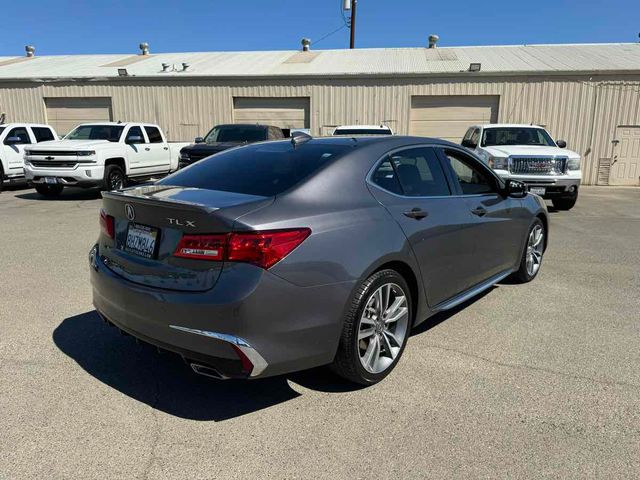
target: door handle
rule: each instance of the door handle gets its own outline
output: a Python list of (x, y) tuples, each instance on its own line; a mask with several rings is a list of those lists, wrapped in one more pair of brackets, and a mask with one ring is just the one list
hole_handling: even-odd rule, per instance
[(165, 146), (164, 148), (163, 146), (164, 150), (168, 150), (169, 148)]
[(419, 220), (428, 216), (428, 212), (417, 207), (403, 213), (407, 217)]
[(473, 214), (481, 217), (485, 215), (487, 212), (487, 210), (483, 207), (479, 206), (471, 210), (471, 214), (472, 212)]
[(149, 147), (145, 147), (145, 151), (150, 151), (150, 148)]

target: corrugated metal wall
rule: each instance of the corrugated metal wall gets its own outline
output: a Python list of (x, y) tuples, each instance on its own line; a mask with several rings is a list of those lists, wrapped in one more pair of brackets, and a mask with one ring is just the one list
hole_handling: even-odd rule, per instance
[(227, 80), (144, 80), (128, 79), (109, 83), (97, 81), (0, 83), (0, 112), (6, 112), (8, 121), (46, 122), (45, 97), (111, 97), (114, 118), (125, 121), (142, 121), (159, 123), (172, 140), (189, 140), (218, 123), (233, 122), (233, 97), (310, 97), (311, 127), (313, 134), (328, 134), (334, 125), (361, 123), (388, 123), (397, 133), (406, 134), (409, 128), (411, 97), (415, 95), (500, 95), (498, 122), (533, 123), (546, 125), (553, 136), (567, 140), (569, 148), (578, 151), (583, 157), (583, 173), (586, 184), (597, 183), (598, 159), (610, 157), (616, 126), (621, 125), (640, 125), (640, 75), (620, 76), (524, 77), (426, 78), (281, 79)]

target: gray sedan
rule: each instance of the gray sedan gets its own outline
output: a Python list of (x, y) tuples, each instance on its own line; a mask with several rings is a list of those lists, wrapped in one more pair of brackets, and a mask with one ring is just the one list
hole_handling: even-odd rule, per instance
[(222, 152), (155, 183), (104, 194), (100, 236), (90, 255), (94, 307), (108, 323), (137, 338), (182, 356), (195, 372), (217, 378), (259, 378), (329, 364), (340, 376), (362, 384), (374, 384), (390, 373), (402, 355), (411, 329), (436, 313), (452, 308), (509, 276), (520, 283), (532, 280), (538, 274), (548, 237), (548, 214), (541, 198), (527, 193), (522, 183), (502, 180), (463, 147), (441, 140), (411, 137), (317, 138), (302, 135), (290, 140), (255, 144)]

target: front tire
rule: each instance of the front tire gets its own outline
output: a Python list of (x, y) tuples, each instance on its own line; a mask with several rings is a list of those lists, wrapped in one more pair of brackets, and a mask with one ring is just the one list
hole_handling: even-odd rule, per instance
[(350, 381), (363, 385), (371, 385), (380, 381), (390, 373), (399, 361), (407, 342), (412, 324), (413, 317), (411, 293), (407, 283), (403, 277), (394, 270), (386, 269), (375, 273), (363, 282), (352, 301), (343, 325), (343, 329), (337, 353), (331, 367), (337, 374)]
[(59, 196), (62, 192), (65, 186), (57, 184), (56, 185), (40, 184), (35, 184), (35, 190), (41, 195), (47, 197), (55, 197)]
[(567, 211), (571, 209), (575, 206), (577, 199), (577, 195), (572, 198), (562, 198), (552, 199), (552, 203), (555, 209), (558, 210)]
[(536, 218), (528, 232), (526, 246), (522, 256), (519, 268), (511, 277), (518, 283), (526, 283), (532, 281), (537, 275), (540, 269), (545, 248), (545, 242), (546, 230), (540, 218)]
[(123, 189), (126, 185), (126, 177), (124, 172), (122, 168), (117, 165), (113, 164), (106, 166), (104, 173), (103, 188), (104, 191), (109, 191)]

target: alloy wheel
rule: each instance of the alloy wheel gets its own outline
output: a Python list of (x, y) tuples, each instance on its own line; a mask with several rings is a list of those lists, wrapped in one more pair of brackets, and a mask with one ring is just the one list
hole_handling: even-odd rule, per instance
[(109, 186), (110, 190), (115, 190), (122, 189), (124, 185), (124, 178), (121, 172), (120, 172), (116, 170), (110, 173), (109, 178)]
[(543, 243), (544, 233), (542, 225), (537, 224), (530, 232), (527, 245), (526, 260), (526, 267), (528, 275), (532, 277), (537, 273), (540, 267), (542, 259), (544, 242)]
[(358, 332), (358, 346), (360, 362), (365, 370), (370, 373), (378, 374), (389, 368), (394, 362), (401, 350), (408, 332), (409, 318), (409, 312), (406, 294), (400, 286), (394, 283), (386, 283), (374, 291), (367, 300), (360, 320)]

